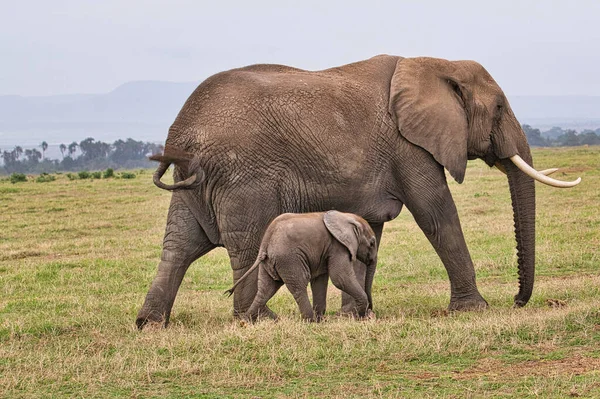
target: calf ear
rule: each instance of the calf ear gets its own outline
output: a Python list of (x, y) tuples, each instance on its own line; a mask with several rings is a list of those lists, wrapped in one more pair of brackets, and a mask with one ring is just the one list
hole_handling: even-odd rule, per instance
[(356, 255), (358, 248), (358, 228), (357, 223), (353, 218), (348, 215), (338, 211), (327, 211), (323, 217), (324, 223), (329, 232), (342, 244), (348, 249), (352, 261), (356, 260)]

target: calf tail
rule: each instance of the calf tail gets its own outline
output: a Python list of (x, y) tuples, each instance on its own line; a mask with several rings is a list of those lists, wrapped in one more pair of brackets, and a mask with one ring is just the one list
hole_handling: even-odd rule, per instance
[(230, 289), (224, 292), (224, 296), (225, 295), (231, 296), (233, 293), (236, 287), (252, 273), (255, 269), (259, 267), (260, 263), (267, 258), (266, 254), (264, 253), (260, 253), (255, 262), (237, 281)]

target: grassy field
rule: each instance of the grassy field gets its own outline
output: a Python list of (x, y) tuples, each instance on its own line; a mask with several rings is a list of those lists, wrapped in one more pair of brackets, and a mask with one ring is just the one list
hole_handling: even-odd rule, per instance
[(134, 179), (69, 180), (63, 175), (48, 183), (0, 181), (0, 397), (148, 398), (157, 397), (273, 397), (277, 398), (352, 397), (437, 397), (456, 398), (507, 397), (600, 397), (600, 147), (534, 150), (537, 168), (563, 167), (555, 176), (566, 181), (581, 176), (584, 182), (572, 189), (556, 189), (537, 184), (537, 279), (533, 298), (524, 309), (512, 309), (512, 297), (517, 291), (516, 260), (510, 197), (505, 176), (479, 162), (470, 162), (464, 185), (450, 182), (477, 272), (479, 289), (490, 304), (489, 311), (448, 314), (449, 284), (444, 267), (407, 210), (385, 227), (374, 288), (376, 320), (358, 322), (334, 316), (340, 305), (340, 292), (331, 286), (327, 320), (319, 324), (302, 323), (290, 293), (282, 289), (269, 304), (282, 318), (244, 327), (231, 318), (232, 302), (222, 292), (232, 284), (228, 256), (221, 248), (210, 253), (191, 266), (178, 294), (169, 329), (135, 330), (134, 320), (157, 267), (170, 194), (153, 186), (150, 171), (144, 171)]

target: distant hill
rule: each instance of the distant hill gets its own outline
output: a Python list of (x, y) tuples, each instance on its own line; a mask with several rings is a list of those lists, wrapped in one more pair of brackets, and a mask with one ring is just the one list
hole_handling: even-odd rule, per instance
[[(84, 94), (38, 97), (0, 96), (0, 149), (16, 145), (37, 146), (42, 140), (51, 144), (68, 143), (89, 137), (108, 142), (129, 137), (137, 140), (163, 142), (171, 124), (187, 98), (197, 86), (198, 82), (177, 83), (154, 81), (138, 81), (124, 84), (107, 94)], [(600, 127), (600, 96), (509, 96), (509, 101), (520, 122), (544, 130), (556, 126), (581, 130), (587, 128), (595, 129)]]
[(90, 136), (99, 140), (108, 141), (129, 137), (146, 141), (164, 141), (170, 126), (185, 101), (197, 86), (199, 82), (179, 83), (149, 81), (128, 82), (105, 94), (89, 94), (36, 97), (0, 96), (0, 144), (3, 148), (8, 145), (37, 145), (43, 140), (55, 144), (81, 140)]
[(577, 130), (590, 129), (594, 130), (600, 127), (600, 96), (509, 96), (509, 101), (514, 112), (517, 117), (522, 124), (528, 124), (543, 131), (548, 130), (554, 126)]

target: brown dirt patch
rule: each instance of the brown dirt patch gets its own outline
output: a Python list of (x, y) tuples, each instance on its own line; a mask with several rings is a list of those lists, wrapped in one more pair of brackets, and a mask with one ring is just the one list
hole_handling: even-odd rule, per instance
[(438, 377), (438, 375), (433, 373), (427, 372), (423, 372), (421, 373), (417, 373), (412, 376), (414, 379), (419, 380), (427, 380), (434, 379)]
[(450, 312), (446, 309), (435, 309), (431, 311), (431, 316), (432, 318), (445, 317), (449, 316)]
[(566, 175), (570, 173), (585, 172), (587, 171), (594, 170), (594, 168), (586, 166), (581, 166), (579, 167), (569, 167), (559, 168), (559, 170), (554, 174), (557, 175)]
[(591, 358), (578, 355), (572, 357), (555, 360), (543, 360), (527, 361), (519, 363), (509, 364), (504, 363), (499, 360), (489, 358), (483, 359), (476, 365), (468, 369), (462, 371), (456, 372), (453, 378), (459, 380), (476, 379), (484, 377), (501, 380), (513, 379), (515, 377), (539, 376), (550, 377), (560, 375), (579, 375), (600, 370), (600, 358)]
[(30, 257), (37, 257), (45, 255), (43, 252), (38, 251), (24, 250), (26, 251), (11, 252), (7, 254), (0, 256), (0, 261), (9, 260), (15, 260), (24, 259)]
[(566, 301), (561, 300), (557, 299), (553, 299), (549, 298), (551, 299), (546, 299), (546, 304), (550, 307), (557, 308), (561, 307), (565, 307), (567, 305)]

